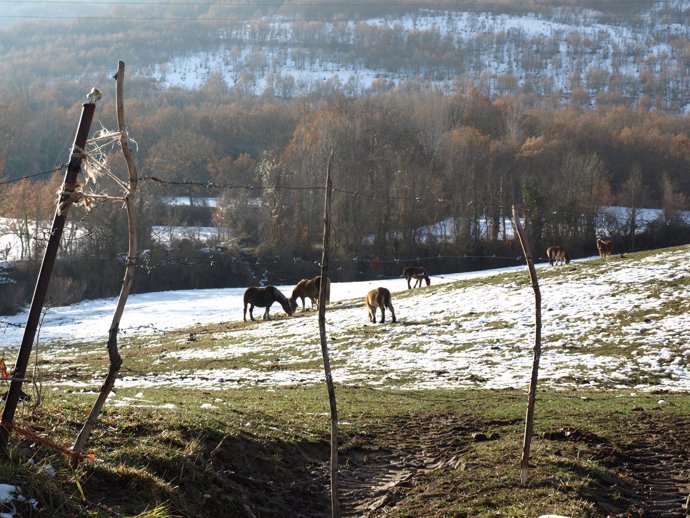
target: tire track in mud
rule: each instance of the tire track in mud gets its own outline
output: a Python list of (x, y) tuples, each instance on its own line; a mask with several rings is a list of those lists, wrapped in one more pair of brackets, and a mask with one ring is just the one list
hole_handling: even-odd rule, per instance
[(445, 415), (425, 418), (404, 417), (399, 419), (391, 430), (385, 448), (373, 445), (342, 452), (339, 477), (341, 516), (345, 518), (366, 517), (378, 510), (394, 504), (411, 486), (415, 475), (448, 466), (454, 468), (462, 463), (462, 454), (468, 451), (472, 440), (468, 434), (477, 427), (476, 419), (471, 422), (466, 416)]
[(690, 416), (669, 416), (644, 412), (640, 412), (638, 421), (627, 431), (631, 440), (622, 449), (623, 463), (620, 470), (627, 475), (632, 482), (630, 498), (632, 507), (623, 516), (651, 518), (685, 518), (690, 515), (688, 508), (688, 497), (690, 493)]
[[(446, 467), (454, 469), (460, 466), (476, 440), (473, 435), (483, 425), (465, 416), (446, 415), (425, 418), (411, 417), (401, 418), (390, 430), (382, 448), (374, 444), (342, 452), (339, 477), (341, 516), (347, 518), (378, 516), (384, 508), (395, 505), (413, 486), (415, 476)], [(616, 462), (610, 467), (625, 477), (626, 485), (623, 489), (626, 512), (608, 518), (689, 518), (688, 502), (690, 493), (690, 417), (666, 415), (641, 411), (636, 421), (616, 424), (621, 440), (616, 448)], [(573, 440), (598, 441), (593, 434), (586, 432), (576, 433)], [(607, 507), (613, 503), (601, 502)]]

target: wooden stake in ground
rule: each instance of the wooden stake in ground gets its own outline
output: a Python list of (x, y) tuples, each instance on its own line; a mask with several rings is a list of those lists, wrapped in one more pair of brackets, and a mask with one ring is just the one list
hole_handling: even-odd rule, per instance
[(525, 429), (523, 443), (523, 449), (521, 463), (521, 485), (527, 485), (531, 442), (533, 434), (533, 429), (534, 411), (537, 387), (539, 364), (541, 352), (541, 295), (535, 267), (528, 243), (523, 232), (519, 218), (519, 211), (514, 205), (512, 209), (514, 226), (519, 238), (528, 267), (535, 297), (535, 340), (533, 356), (533, 362), (531, 378), (528, 397), (528, 404), (525, 423)]
[[(131, 154), (124, 115), (123, 86), (125, 65), (123, 61), (119, 61), (116, 76), (116, 102), (118, 126), (121, 147), (128, 169), (129, 181), (124, 199), (124, 203), (128, 219), (128, 244), (129, 248), (126, 267), (118, 302), (110, 327), (107, 347), (110, 361), (110, 366), (108, 374), (102, 386), (98, 397), (91, 410), (89, 415), (78, 436), (73, 447), (73, 452), (82, 453), (89, 437), (97, 422), (98, 417), (114, 385), (115, 379), (122, 364), (122, 360), (118, 350), (117, 337), (119, 327), (133, 279), (136, 265), (137, 245), (137, 240), (133, 200), (136, 191), (138, 180), (138, 172)], [(73, 458), (78, 459), (78, 455)]]
[(337, 518), (339, 514), (338, 497), (338, 418), (335, 391), (331, 373), (325, 323), (326, 293), (328, 281), (328, 258), (330, 227), (331, 197), (332, 188), (331, 169), (333, 155), (331, 151), (327, 167), (324, 210), (323, 247), (321, 269), (321, 280), (319, 292), (319, 323), (320, 337), (324, 368), (329, 398), (331, 417), (331, 451), (330, 456), (331, 478), (331, 499), (332, 517)]
[(82, 111), (70, 158), (57, 205), (51, 230), (36, 284), (21, 345), (19, 349), (2, 417), (2, 426), (0, 426), (0, 448), (5, 449), (8, 445), (10, 429), (13, 424), (14, 417), (31, 352), (36, 335), (58, 250), (70, 206), (78, 200), (77, 195), (82, 187), (77, 183), (87, 139), (95, 111), (95, 103), (101, 93), (94, 89), (87, 103), (82, 104)]

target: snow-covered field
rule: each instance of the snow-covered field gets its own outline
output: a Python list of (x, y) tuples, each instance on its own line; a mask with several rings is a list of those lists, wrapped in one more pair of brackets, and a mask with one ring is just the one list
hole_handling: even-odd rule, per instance
[[(534, 296), (525, 266), (514, 276), (497, 276), (508, 270), (437, 276), (432, 274), (432, 286), (408, 292), (404, 279), (346, 283), (333, 282), (331, 303), (326, 315), (331, 364), (335, 383), (410, 389), (445, 387), (523, 388), (528, 387), (534, 340)], [(613, 257), (603, 262), (586, 259), (561, 267), (539, 267), (543, 318), (540, 383), (560, 388), (690, 390), (690, 369), (688, 274), (690, 247), (686, 246), (639, 259), (633, 256)], [(272, 309), (273, 321), (237, 326), (213, 334), (211, 346), (200, 347), (183, 334), (178, 347), (160, 350), (160, 335), (164, 330), (185, 329), (212, 323), (230, 323), (242, 320), (242, 288), (151, 293), (131, 296), (121, 324), (124, 366), (127, 366), (127, 338), (140, 334), (151, 347), (152, 372), (133, 375), (125, 370), (117, 385), (134, 387), (171, 386), (219, 389), (252, 385), (271, 387), (320, 383), (323, 379), (317, 312), (286, 318), (277, 303)], [(79, 341), (101, 340), (104, 347), (115, 299), (90, 301), (48, 311), (40, 329), (41, 352), (45, 355), (60, 355), (63, 362), (79, 362)], [(398, 323), (369, 324), (362, 299), (368, 290), (378, 285), (391, 288)], [(22, 335), (26, 314), (8, 318), (0, 334), (0, 342), (12, 361)], [(192, 368), (207, 357), (214, 368)], [(170, 361), (179, 366), (177, 371), (159, 372)], [(289, 296), (292, 286), (279, 287)]]

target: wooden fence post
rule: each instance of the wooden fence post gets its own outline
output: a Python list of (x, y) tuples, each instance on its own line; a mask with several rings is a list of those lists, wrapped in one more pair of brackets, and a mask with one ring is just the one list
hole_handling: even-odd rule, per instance
[(520, 241), (529, 271), (535, 298), (535, 339), (533, 355), (533, 363), (528, 398), (528, 405), (526, 414), (522, 456), (521, 463), (521, 485), (527, 485), (531, 443), (533, 432), (534, 411), (538, 379), (538, 374), (541, 351), (541, 295), (536, 271), (527, 240), (523, 232), (519, 218), (519, 211), (514, 205), (512, 208), (513, 222)]
[(330, 452), (331, 484), (331, 509), (333, 518), (337, 518), (339, 514), (338, 497), (338, 420), (336, 399), (334, 386), (331, 373), (325, 323), (326, 293), (328, 281), (328, 257), (330, 234), (331, 195), (332, 189), (331, 170), (333, 155), (331, 150), (326, 173), (326, 188), (324, 200), (324, 211), (323, 244), (321, 268), (321, 279), (319, 291), (319, 313), (318, 317), (322, 354), (329, 399), (331, 419), (331, 448)]
[[(128, 255), (121, 290), (111, 324), (107, 346), (110, 363), (109, 371), (102, 386), (98, 397), (92, 408), (86, 421), (76, 439), (72, 449), (74, 453), (81, 454), (84, 450), (89, 437), (113, 387), (122, 362), (118, 347), (117, 337), (121, 320), (132, 284), (136, 267), (137, 245), (137, 238), (134, 208), (134, 198), (138, 182), (138, 172), (129, 147), (129, 139), (125, 122), (124, 109), (123, 88), (125, 65), (123, 61), (119, 61), (116, 76), (116, 104), (118, 127), (121, 148), (128, 168), (128, 176), (127, 191), (124, 198), (124, 205), (127, 213), (128, 227)], [(80, 458), (77, 454), (73, 459), (76, 464)]]
[(34, 291), (23, 336), (12, 375), (12, 379), (2, 416), (2, 422), (0, 428), (0, 449), (4, 449), (8, 446), (10, 429), (13, 425), (15, 412), (21, 393), (21, 389), (36, 335), (57, 255), (69, 208), (79, 193), (78, 179), (85, 146), (95, 111), (95, 103), (101, 93), (94, 89), (89, 101), (83, 104), (81, 115), (55, 213), (53, 223)]

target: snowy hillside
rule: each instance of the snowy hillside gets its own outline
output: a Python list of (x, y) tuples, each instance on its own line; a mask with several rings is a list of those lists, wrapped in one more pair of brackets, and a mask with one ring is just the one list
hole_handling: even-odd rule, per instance
[(592, 96), (615, 91), (625, 98), (635, 98), (657, 87), (664, 88), (669, 108), (676, 104), (684, 111), (690, 110), (690, 80), (687, 72), (687, 43), (690, 38), (690, 26), (669, 16), (669, 11), (686, 15), (690, 10), (690, 0), (659, 1), (636, 21), (635, 26), (604, 20), (600, 12), (580, 10), (553, 10), (550, 15), (520, 16), (501, 14), (422, 10), (399, 17), (379, 17), (359, 21), (318, 23), (272, 16), (222, 29), (217, 36), (218, 48), (179, 54), (143, 73), (152, 73), (167, 85), (198, 89), (213, 74), (220, 74), (229, 85), (257, 94), (268, 93), (285, 96), (336, 89), (351, 95), (359, 95), (372, 88), (434, 88), (448, 93), (471, 83), (489, 95), (514, 94), (520, 91), (568, 96), (579, 87)]
[[(459, 387), (518, 388), (528, 386), (534, 339), (534, 297), (524, 266), (516, 274), (500, 275), (500, 271), (434, 276), (430, 287), (407, 291), (404, 279), (332, 284), (332, 302), (326, 314), (334, 378), (339, 383), (402, 388)], [(543, 350), (540, 379), (553, 387), (690, 390), (690, 348), (685, 331), (690, 327), (687, 266), (690, 261), (690, 246), (648, 254), (633, 254), (601, 260), (585, 259), (563, 267), (542, 266), (539, 270), (543, 306)], [(131, 296), (121, 325), (124, 366), (128, 365), (128, 355), (144, 347), (148, 372), (125, 372), (118, 386), (145, 387), (163, 385), (206, 387), (216, 389), (247, 385), (273, 386), (318, 383), (323, 379), (316, 312), (300, 313), (288, 318), (275, 303), (272, 321), (242, 324), (242, 288), (151, 293)], [(98, 340), (103, 351), (115, 299), (105, 299), (48, 310), (40, 330), (41, 356), (56, 359), (52, 374), (79, 364), (80, 354), (90, 354), (92, 347), (80, 346), (78, 342)], [(362, 300), (368, 290), (378, 285), (390, 287), (398, 323), (369, 324)], [(26, 315), (4, 319), (0, 339), (9, 358), (14, 357)], [(174, 346), (160, 347), (161, 337), (168, 333), (179, 333)], [(68, 377), (50, 383), (69, 384)], [(279, 287), (289, 296), (292, 286)], [(204, 325), (214, 325), (214, 330), (206, 331)]]

